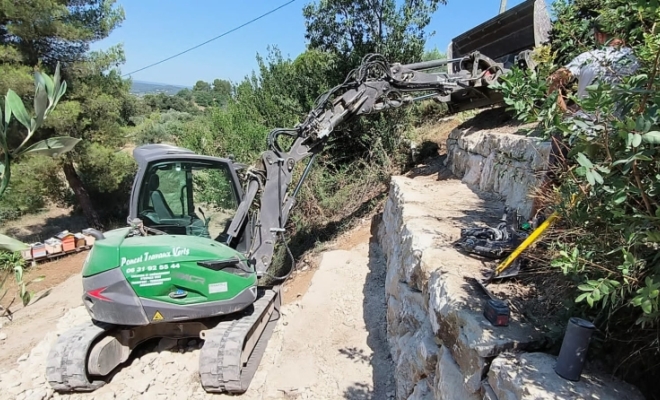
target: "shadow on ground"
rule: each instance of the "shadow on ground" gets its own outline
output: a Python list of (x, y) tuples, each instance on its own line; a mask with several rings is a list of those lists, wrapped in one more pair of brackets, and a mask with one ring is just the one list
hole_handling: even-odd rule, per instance
[(42, 242), (55, 235), (65, 230), (73, 232), (79, 232), (89, 227), (86, 220), (83, 215), (72, 213), (68, 213), (42, 219), (37, 219), (38, 215), (34, 217), (37, 222), (16, 226), (11, 226), (5, 229), (5, 234), (27, 243)]
[(370, 364), (372, 368), (373, 383), (371, 387), (358, 383), (345, 390), (343, 398), (351, 400), (376, 400), (393, 398), (394, 392), (394, 368), (387, 339), (387, 333), (385, 283), (386, 263), (384, 255), (377, 241), (376, 234), (380, 220), (380, 215), (372, 217), (371, 235), (369, 243), (369, 272), (366, 277), (363, 289), (363, 316), (368, 333), (367, 343), (372, 351), (372, 355), (367, 355), (355, 349), (347, 348), (340, 351), (355, 362), (365, 362)]

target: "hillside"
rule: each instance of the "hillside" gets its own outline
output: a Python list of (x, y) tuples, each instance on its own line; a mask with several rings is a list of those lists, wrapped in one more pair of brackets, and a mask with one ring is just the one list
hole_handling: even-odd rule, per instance
[(174, 95), (183, 89), (188, 88), (190, 89), (190, 87), (157, 83), (141, 81), (133, 81), (132, 86), (130, 91), (131, 93), (139, 96), (147, 94), (151, 94), (164, 93), (170, 95)]

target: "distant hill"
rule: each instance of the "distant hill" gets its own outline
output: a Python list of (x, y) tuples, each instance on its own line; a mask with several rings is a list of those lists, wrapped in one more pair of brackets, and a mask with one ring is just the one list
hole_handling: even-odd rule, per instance
[(187, 88), (191, 89), (191, 87), (173, 85), (141, 81), (133, 81), (132, 84), (131, 93), (140, 96), (147, 94), (151, 94), (164, 93), (170, 95), (174, 95), (184, 88)]

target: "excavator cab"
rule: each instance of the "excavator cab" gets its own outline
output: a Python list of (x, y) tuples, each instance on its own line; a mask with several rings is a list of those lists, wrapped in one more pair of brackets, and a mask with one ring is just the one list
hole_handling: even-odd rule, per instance
[[(205, 237), (221, 242), (225, 241), (227, 231), (243, 195), (233, 162), (228, 159), (198, 155), (187, 149), (161, 144), (140, 146), (134, 150), (134, 156), (139, 166), (133, 187), (129, 223), (136, 218), (140, 219), (145, 226), (169, 234)], [(240, 237), (234, 245), (246, 249), (246, 237)]]

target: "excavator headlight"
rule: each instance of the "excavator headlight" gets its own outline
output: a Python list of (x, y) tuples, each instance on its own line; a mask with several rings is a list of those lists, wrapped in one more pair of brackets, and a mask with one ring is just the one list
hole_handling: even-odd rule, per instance
[(233, 274), (242, 277), (246, 278), (254, 274), (254, 271), (244, 262), (236, 257), (231, 258), (223, 260), (210, 260), (198, 262), (197, 264), (202, 267), (210, 269), (216, 271), (221, 271)]

